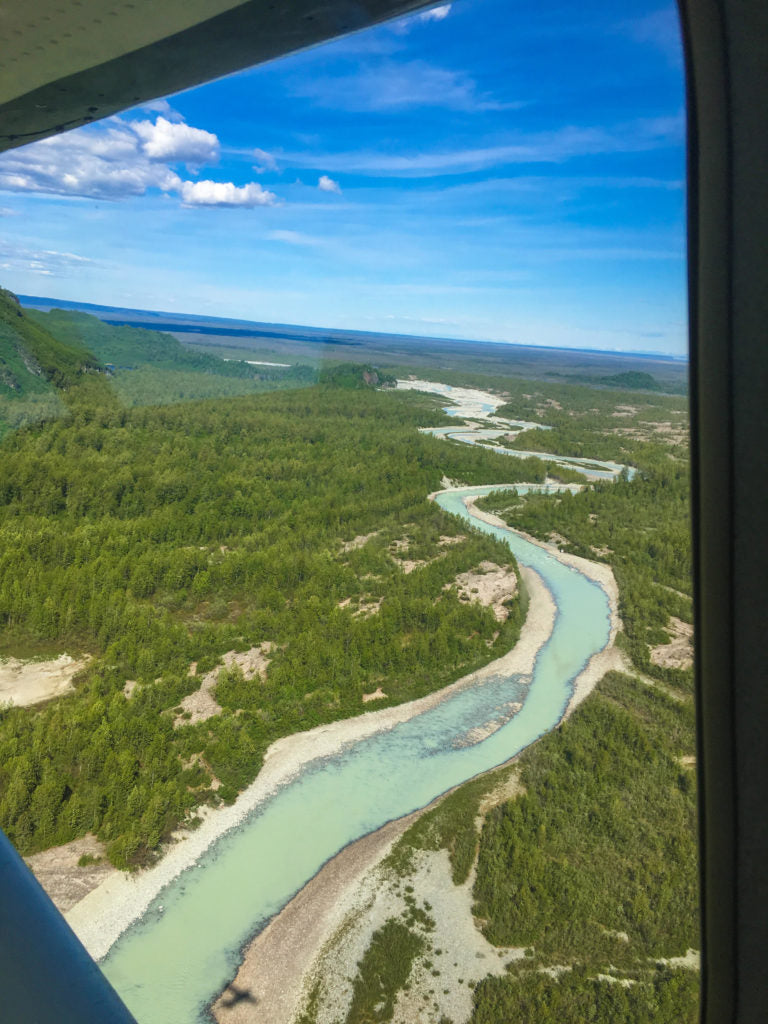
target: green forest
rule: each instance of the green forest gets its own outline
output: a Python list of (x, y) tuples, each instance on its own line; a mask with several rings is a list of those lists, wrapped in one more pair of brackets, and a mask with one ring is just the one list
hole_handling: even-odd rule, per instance
[[(695, 723), (691, 669), (663, 667), (650, 660), (652, 647), (669, 642), (669, 616), (692, 620), (687, 419), (684, 401), (661, 395), (628, 397), (602, 389), (502, 380), (498, 386), (516, 397), (498, 414), (554, 423), (554, 431), (528, 431), (511, 444), (570, 455), (619, 459), (636, 467), (635, 478), (593, 483), (577, 493), (519, 495), (498, 490), (477, 503), (503, 517), (510, 525), (586, 558), (609, 562), (617, 579), (623, 628), (618, 637), (639, 677), (611, 672), (573, 716), (522, 754), (517, 763), (464, 784), (411, 826), (388, 859), (393, 878), (401, 885), (409, 880), (415, 850), (448, 850), (455, 884), (465, 884), (474, 867), (474, 918), (492, 944), (526, 950), (502, 977), (489, 976), (474, 987), (472, 1024), (496, 1024), (500, 1021), (692, 1024), (699, 1018), (699, 972), (674, 960), (699, 947), (695, 778)], [(378, 959), (399, 963), (399, 973), (380, 971), (378, 982), (407, 987), (412, 963), (401, 954), (402, 938), (392, 925), (375, 935), (355, 983), (362, 988), (364, 968)], [(478, 806), (511, 773), (519, 773), (523, 794), (492, 809), (477, 834)], [(406, 916), (398, 928), (414, 930)], [(386, 1005), (392, 1006), (395, 993), (389, 990)], [(392, 947), (381, 949), (392, 931)]]
[(619, 608), (623, 629), (618, 641), (626, 650), (636, 668), (647, 675), (690, 692), (693, 685), (692, 669), (656, 665), (649, 656), (652, 648), (669, 642), (668, 626), (671, 615), (685, 622), (692, 622), (692, 600), (689, 473), (687, 459), (670, 459), (667, 452), (646, 444), (644, 452), (637, 451), (642, 468), (632, 481), (599, 482), (577, 493), (564, 492), (557, 498), (534, 494), (510, 497), (509, 493), (495, 492), (478, 501), (478, 507), (496, 512), (511, 525), (546, 541), (553, 533), (562, 539), (560, 549), (594, 560), (605, 561), (612, 566), (619, 588)]
[[(439, 538), (457, 536), (459, 525), (425, 499), (445, 473), (471, 481), (544, 479), (545, 464), (442, 443), (415, 428), (436, 421), (432, 404), (417, 397), (349, 386), (349, 380), (267, 395), (126, 409), (106, 375), (82, 372), (60, 395), (67, 413), (58, 419), (7, 434), (0, 447), (0, 644), (4, 653), (19, 656), (89, 653), (92, 657), (73, 694), (36, 710), (6, 707), (0, 720), (0, 824), (24, 854), (93, 832), (106, 842), (112, 862), (123, 867), (145, 863), (179, 821), (194, 821), (194, 809), (205, 801), (229, 800), (258, 773), (265, 748), (278, 736), (362, 711), (362, 694), (381, 685), (393, 703), (427, 693), (510, 648), (520, 628), (519, 611), (500, 629), (490, 609), (460, 601), (450, 581), (484, 559), (510, 563), (509, 550), (491, 539), (469, 532), (461, 543), (443, 547)], [(221, 714), (205, 722), (174, 729), (174, 711), (227, 650), (244, 651), (266, 641), (274, 646), (266, 679), (247, 682), (230, 671), (221, 679)], [(406, 574), (398, 560), (411, 556), (426, 564)], [(345, 542), (374, 533), (361, 547), (344, 550)], [(122, 692), (127, 679), (140, 684), (129, 700)]]
[[(526, 612), (525, 590), (508, 603), (509, 619), (501, 625), (488, 608), (461, 599), (453, 581), (485, 560), (514, 565), (509, 548), (426, 501), (445, 476), (469, 484), (541, 482), (560, 471), (536, 457), (519, 459), (421, 434), (417, 428), (452, 423), (433, 396), (387, 391), (400, 369), (361, 364), (263, 368), (188, 349), (167, 334), (105, 324), (90, 315), (58, 312), (27, 314), (5, 292), (0, 297), (0, 649), (5, 656), (46, 659), (64, 652), (90, 658), (68, 695), (31, 708), (0, 706), (0, 825), (25, 855), (95, 832), (115, 866), (129, 870), (151, 863), (178, 824), (195, 827), (201, 805), (229, 802), (258, 774), (267, 746), (280, 736), (364, 711), (363, 695), (382, 688), (381, 707), (422, 696), (499, 656), (515, 643)], [(520, 756), (519, 763), (461, 786), (407, 831), (389, 862), (402, 883), (414, 849), (448, 849), (457, 885), (474, 874), (475, 914), (489, 942), (527, 949), (503, 977), (487, 977), (474, 988), (473, 1024), (503, 1021), (693, 1024), (698, 1008), (698, 974), (665, 961), (698, 947), (692, 670), (659, 665), (650, 652), (670, 639), (670, 617), (691, 622), (687, 411), (682, 397), (659, 393), (642, 374), (602, 375), (585, 382), (499, 378), (445, 371), (441, 381), (495, 389), (507, 400), (498, 415), (551, 425), (501, 442), (526, 450), (617, 460), (635, 468), (635, 476), (554, 495), (495, 492), (478, 502), (517, 528), (613, 568), (619, 586), (622, 644), (638, 677), (610, 673), (571, 718)], [(413, 966), (428, 950), (412, 897), (408, 917), (386, 921), (357, 966), (347, 1021), (387, 1020)], [(521, 771), (524, 794), (493, 809), (477, 833), (478, 803), (509, 771)], [(193, 724), (182, 703), (213, 669), (219, 714)], [(221, 659), (260, 646), (269, 651), (266, 673), (251, 679)]]
[[(465, 884), (473, 871), (474, 921), (493, 945), (524, 951), (502, 974), (474, 983), (472, 1024), (525, 1021), (547, 1024), (693, 1024), (698, 1018), (699, 972), (674, 960), (699, 947), (693, 702), (651, 687), (627, 675), (611, 671), (570, 718), (525, 751), (515, 762), (461, 785), (408, 828), (386, 861), (393, 884), (408, 891), (417, 850), (448, 850), (455, 885)], [(417, 891), (403, 916), (375, 934), (360, 966), (354, 992), (365, 989), (365, 976), (372, 963), (390, 964), (375, 974), (377, 999), (392, 1007), (398, 990), (407, 987), (414, 960), (430, 954), (430, 921), (412, 919)], [(514, 775), (521, 793), (481, 814), (480, 807)], [(350, 1017), (356, 1022), (392, 1019), (383, 1015)], [(316, 1020), (311, 999), (305, 1024)], [(402, 939), (409, 931), (408, 957)]]
[[(521, 780), (527, 792), (489, 813), (480, 840), (475, 888), (476, 912), (489, 939), (499, 945), (526, 946), (530, 954), (501, 979), (486, 979), (476, 990), (473, 1024), (484, 1024), (507, 1019), (547, 1021), (652, 1022), (659, 1024), (693, 1024), (698, 1014), (698, 977), (695, 971), (671, 968), (662, 962), (699, 948), (695, 778), (690, 762), (694, 749), (694, 707), (618, 673), (608, 673), (590, 699), (568, 721), (523, 754)], [(550, 965), (567, 965), (555, 978), (538, 969)]]

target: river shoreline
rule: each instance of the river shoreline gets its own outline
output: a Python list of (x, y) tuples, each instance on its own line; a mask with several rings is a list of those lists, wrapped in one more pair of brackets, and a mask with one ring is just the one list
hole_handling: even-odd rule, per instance
[(607, 563), (598, 563), (570, 553), (561, 551), (556, 545), (544, 542), (525, 532), (511, 527), (499, 517), (476, 507), (477, 495), (464, 497), (464, 504), (470, 514), (491, 525), (510, 530), (528, 542), (547, 551), (564, 564), (571, 566), (599, 585), (608, 596), (610, 611), (610, 638), (605, 648), (593, 656), (574, 682), (574, 691), (562, 719), (568, 718), (575, 708), (585, 699), (605, 673), (612, 670), (626, 671), (626, 658), (615, 646), (616, 637), (622, 626), (619, 614), (619, 591), (612, 569)]
[[(355, 906), (357, 893), (363, 878), (385, 858), (400, 835), (419, 817), (444, 798), (444, 793), (424, 808), (395, 821), (352, 843), (323, 866), (317, 874), (246, 948), (240, 968), (229, 986), (209, 1006), (216, 1024), (291, 1024), (308, 995), (307, 987), (322, 950)], [(604, 649), (593, 656), (575, 679), (572, 695), (561, 719), (565, 720), (588, 695), (606, 672), (625, 667), (621, 652), (613, 645), (621, 624), (618, 613), (618, 589), (611, 567), (565, 553), (520, 531), (512, 530), (526, 540), (546, 550), (563, 563), (575, 568), (601, 587), (608, 597), (610, 610), (610, 637)], [(478, 495), (464, 497), (464, 504), (470, 514), (492, 525), (512, 529), (502, 520), (475, 507)], [(524, 630), (530, 625), (537, 634), (536, 620), (540, 613), (532, 595)], [(227, 992), (248, 993), (247, 1000), (233, 1001)], [(499, 768), (512, 764), (519, 757), (517, 753)], [(447, 488), (430, 496), (458, 490), (463, 488)], [(520, 568), (528, 575), (533, 570)]]
[(475, 685), (496, 674), (531, 674), (539, 650), (551, 635), (555, 617), (555, 605), (550, 593), (536, 571), (523, 569), (523, 575), (530, 597), (529, 613), (517, 644), (503, 656), (434, 693), (398, 706), (371, 711), (276, 740), (267, 751), (262, 769), (254, 782), (243, 791), (232, 805), (216, 808), (202, 808), (202, 824), (194, 831), (183, 831), (156, 865), (136, 875), (110, 875), (64, 915), (94, 960), (102, 959), (124, 931), (140, 918), (163, 888), (196, 862), (225, 833), (241, 824), (256, 808), (292, 779), (311, 761), (332, 755), (347, 745), (391, 728), (435, 706), (458, 691)]
[[(175, 997), (168, 985), (177, 985), (179, 1005), (186, 1005), (185, 1019), (195, 1017), (194, 1006), (202, 1007), (212, 980), (206, 958), (181, 934), (169, 945), (163, 937), (173, 916), (174, 903), (163, 908), (157, 898), (173, 881), (208, 855), (215, 860), (233, 845), (229, 840), (213, 850), (219, 839), (241, 826), (246, 835), (283, 804), (283, 788), (296, 781), (296, 792), (311, 784), (313, 768), (304, 777), (303, 769), (313, 762), (323, 771), (325, 758), (356, 758), (355, 745), (370, 738), (374, 747), (383, 741), (372, 738), (431, 710), (462, 690), (468, 691), (455, 702), (483, 700), (482, 682), (498, 686), (510, 676), (532, 676), (539, 656), (547, 663), (550, 640), (561, 617), (553, 593), (561, 594), (562, 567), (551, 592), (545, 581), (552, 567), (546, 558), (531, 552), (532, 562), (539, 570), (520, 568), (530, 596), (528, 613), (517, 644), (505, 655), (434, 693), (403, 705), (375, 710), (280, 739), (270, 746), (257, 779), (229, 806), (201, 809), (201, 824), (195, 831), (181, 831), (165, 849), (161, 862), (137, 875), (110, 875), (72, 908), (65, 916), (94, 959), (103, 959), (122, 934), (143, 918), (147, 910), (158, 911), (158, 923), (147, 917), (141, 927), (160, 937), (149, 947), (128, 934), (124, 942), (135, 947), (125, 963), (125, 944), (120, 945), (104, 969), (115, 973), (127, 991), (137, 987), (136, 978), (152, 975), (155, 984), (163, 985), (164, 1011), (141, 994), (148, 1019), (165, 1020)], [(263, 891), (281, 894), (272, 905), (274, 909), (288, 901), (260, 932), (242, 946), (243, 962), (237, 976), (207, 1005), (216, 1012), (216, 1020), (287, 1022), (294, 1018), (320, 949), (339, 926), (339, 917), (355, 907), (361, 881), (375, 868), (408, 825), (446, 795), (430, 798), (460, 778), (455, 773), (417, 799), (393, 801), (392, 805), (375, 801), (370, 806), (389, 809), (392, 820), (357, 840), (347, 841), (366, 829), (338, 831), (338, 838), (325, 846), (326, 863), (317, 870), (321, 856), (307, 864), (305, 874), (298, 874), (292, 857), (297, 850), (295, 829), (281, 832), (285, 860), (266, 857), (263, 864), (290, 865), (291, 886), (275, 890), (274, 884), (282, 884), (282, 867), (273, 871), (273, 887)], [(584, 699), (618, 654), (612, 645), (618, 628), (618, 595), (610, 568), (567, 555), (517, 531), (512, 531), (594, 581), (609, 598), (611, 630), (606, 644), (598, 654), (588, 656), (604, 642), (607, 619), (600, 615), (599, 641), (580, 647), (580, 636), (590, 636), (588, 625), (582, 635), (572, 637), (568, 650), (579, 654), (572, 658), (556, 703), (542, 728), (550, 729)], [(245, 936), (258, 919), (249, 900), (243, 905), (252, 861), (236, 865), (240, 882), (230, 886), (230, 895), (235, 898), (237, 929), (231, 936)], [(367, 778), (362, 772), (356, 789), (349, 792), (350, 804), (373, 799), (373, 791), (388, 799), (378, 780), (389, 776)], [(410, 794), (410, 760), (395, 745), (396, 756), (390, 763), (391, 778), (401, 779), (397, 793)], [(214, 887), (203, 884), (194, 891), (199, 906), (205, 909), (199, 921), (217, 922), (219, 905), (209, 899)], [(208, 928), (198, 926), (188, 933), (204, 937), (220, 958), (232, 947), (224, 932), (208, 935)], [(475, 509), (473, 496), (463, 503), (480, 530), (483, 521), (509, 529), (503, 522)], [(582, 578), (583, 608), (591, 608), (598, 597)], [(492, 757), (500, 758), (522, 748), (501, 744)], [(215, 977), (219, 985), (233, 968), (230, 958), (225, 973), (220, 963)], [(174, 969), (155, 967), (167, 963), (163, 950), (174, 950)], [(522, 717), (524, 731), (542, 706), (534, 702), (534, 711)], [(388, 816), (382, 812), (375, 820), (361, 819), (366, 828), (372, 828)], [(426, 807), (397, 818), (416, 804), (430, 800)], [(316, 815), (315, 828), (325, 835), (326, 823)], [(472, 494), (471, 488), (448, 487), (449, 492), (462, 491), (461, 497)], [(473, 776), (494, 769), (476, 765)], [(576, 676), (571, 696), (564, 683)], [(181, 955), (186, 949), (194, 952), (191, 961)], [(531, 731), (524, 743), (530, 744), (537, 733)], [(512, 702), (508, 706), (519, 711), (521, 704)], [(177, 885), (167, 893), (172, 902)]]

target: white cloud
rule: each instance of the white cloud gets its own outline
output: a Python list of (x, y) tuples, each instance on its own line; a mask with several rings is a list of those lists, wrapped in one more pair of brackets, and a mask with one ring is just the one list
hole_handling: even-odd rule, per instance
[(170, 192), (181, 180), (167, 164), (153, 162), (142, 152), (139, 140), (128, 124), (114, 120), (107, 126), (96, 130), (68, 132), (7, 153), (0, 157), (0, 187), (8, 190), (111, 199), (144, 194), (150, 187)]
[(239, 187), (230, 182), (216, 182), (208, 180), (194, 182), (186, 181), (181, 183), (179, 190), (184, 206), (220, 206), (253, 208), (257, 206), (270, 206), (276, 203), (277, 197), (257, 183), (252, 182)]
[(482, 171), (496, 166), (513, 165), (565, 163), (572, 158), (589, 155), (646, 152), (670, 146), (678, 147), (684, 139), (685, 118), (683, 113), (677, 116), (637, 120), (611, 129), (586, 126), (569, 126), (553, 131), (517, 136), (506, 144), (442, 151), (395, 154), (358, 151), (332, 153), (284, 154), (283, 159), (297, 166), (323, 166), (331, 170), (390, 177), (429, 177)]
[(171, 106), (167, 99), (159, 98), (160, 99), (150, 100), (139, 104), (132, 110), (164, 115), (169, 121), (178, 122), (184, 120), (183, 116)]
[(421, 13), (417, 15), (418, 19), (423, 22), (432, 21), (442, 21), (448, 16), (451, 10), (452, 4), (448, 3), (437, 6)]
[(400, 61), (384, 59), (375, 63), (369, 62), (353, 73), (337, 75), (318, 74), (308, 78), (297, 79), (293, 84), (293, 94), (324, 107), (355, 112), (386, 111), (418, 107), (438, 107), (466, 111), (517, 109), (523, 105), (519, 102), (503, 103), (479, 91), (475, 80), (464, 72), (443, 68), (422, 60)]
[(299, 246), (317, 246), (323, 244), (323, 240), (293, 230), (281, 229), (276, 229), (268, 233), (267, 238), (271, 240)]
[(73, 268), (79, 268), (86, 264), (94, 264), (93, 260), (71, 253), (52, 250), (41, 250), (31, 249), (14, 244), (0, 242), (0, 270), (7, 271), (32, 273), (47, 276), (66, 276), (68, 271)]
[(98, 132), (70, 132), (7, 153), (0, 157), (0, 187), (12, 191), (111, 199), (144, 194), (151, 187), (167, 192), (179, 186), (181, 180), (167, 164), (152, 162), (141, 152), (138, 139), (128, 126), (119, 124)]
[(253, 151), (253, 155), (258, 162), (253, 168), (259, 173), (263, 173), (266, 171), (273, 171), (277, 170), (277, 162), (275, 158), (271, 153), (257, 147)]
[(339, 183), (331, 178), (327, 175), (321, 175), (318, 181), (318, 187), (321, 191), (341, 194), (341, 189)]
[(155, 123), (144, 121), (133, 122), (115, 118), (103, 125), (72, 131), (0, 155), (0, 190), (113, 200), (142, 195), (153, 189), (169, 194), (179, 194), (185, 206), (236, 206), (250, 208), (274, 204), (277, 197), (254, 182), (239, 186), (231, 182), (184, 181), (172, 165), (182, 162), (194, 167), (219, 159), (219, 139), (212, 133), (158, 116)]
[(400, 36), (409, 34), (413, 27), (420, 24), (432, 22), (440, 22), (446, 19), (450, 13), (452, 8), (452, 3), (441, 4), (430, 9), (403, 17), (390, 23), (390, 28), (395, 34)]
[(207, 131), (195, 128), (184, 123), (173, 123), (162, 116), (158, 116), (154, 124), (150, 121), (131, 122), (129, 126), (142, 141), (141, 149), (152, 160), (168, 162), (183, 162), (194, 165), (200, 165), (214, 163), (218, 160), (220, 150), (219, 141), (216, 135)]

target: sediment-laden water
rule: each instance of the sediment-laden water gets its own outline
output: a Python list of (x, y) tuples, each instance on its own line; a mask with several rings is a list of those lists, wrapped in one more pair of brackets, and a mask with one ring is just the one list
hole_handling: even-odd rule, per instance
[[(458, 692), (406, 722), (352, 743), (333, 756), (312, 761), (237, 827), (217, 840), (202, 858), (160, 893), (144, 916), (119, 939), (101, 966), (141, 1024), (180, 1024), (205, 1019), (205, 1006), (236, 972), (241, 948), (339, 849), (388, 822), (421, 807), (451, 787), (504, 762), (552, 728), (560, 720), (572, 693), (573, 681), (592, 656), (607, 644), (610, 631), (610, 601), (601, 587), (542, 548), (501, 527), (491, 525), (469, 514), (462, 497), (498, 490), (498, 485), (440, 493), (436, 498), (441, 507), (506, 542), (521, 565), (537, 570), (558, 606), (553, 634), (538, 654), (532, 675), (495, 676), (478, 686)], [(501, 719), (510, 719), (486, 738), (472, 744), (470, 731)], [(495, 408), (493, 395), (485, 413), (475, 391), (473, 416), (490, 415)], [(512, 703), (522, 704), (521, 710), (509, 718)]]

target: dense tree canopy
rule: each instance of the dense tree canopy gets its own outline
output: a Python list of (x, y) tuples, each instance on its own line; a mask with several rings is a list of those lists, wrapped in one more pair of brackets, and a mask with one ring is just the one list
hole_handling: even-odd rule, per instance
[[(227, 800), (255, 776), (268, 743), (279, 735), (362, 710), (361, 694), (380, 685), (394, 702), (428, 692), (511, 645), (520, 623), (515, 616), (501, 629), (489, 609), (461, 602), (449, 585), (456, 575), (486, 559), (511, 561), (507, 547), (471, 531), (462, 543), (441, 547), (440, 536), (456, 536), (460, 525), (425, 499), (444, 473), (472, 480), (543, 479), (543, 464), (445, 444), (414, 429), (435, 416), (414, 396), (321, 387), (256, 397), (127, 410), (119, 405), (106, 378), (66, 392), (67, 418), (7, 436), (0, 448), (0, 637), (4, 652), (89, 652), (94, 658), (74, 694), (40, 710), (6, 709), (0, 726), (0, 822), (23, 851), (32, 851), (92, 830), (108, 841), (114, 862), (124, 865), (146, 855), (173, 824), (210, 795), (211, 775), (218, 777)], [(231, 672), (221, 682), (222, 714), (206, 722), (174, 730), (172, 710), (227, 650), (245, 650), (266, 640), (275, 646), (266, 680), (246, 683)], [(426, 562), (411, 573), (404, 573), (391, 545), (400, 540), (400, 556)], [(368, 542), (345, 551), (342, 543), (373, 532)], [(122, 693), (127, 678), (141, 684), (129, 701)]]

